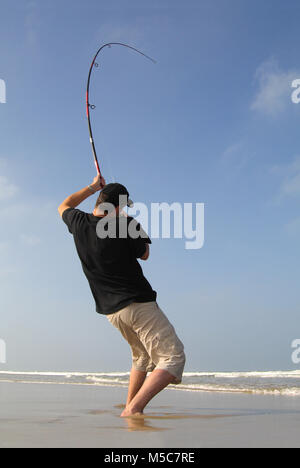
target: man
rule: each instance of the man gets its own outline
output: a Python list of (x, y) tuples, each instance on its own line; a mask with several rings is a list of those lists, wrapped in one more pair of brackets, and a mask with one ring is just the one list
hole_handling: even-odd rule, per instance
[[(96, 303), (97, 312), (107, 316), (108, 320), (120, 331), (131, 347), (133, 363), (131, 373), (126, 407), (120, 416), (129, 417), (141, 413), (152, 398), (171, 383), (177, 384), (181, 382), (185, 361), (184, 348), (173, 327), (159, 307), (156, 301), (157, 294), (143, 275), (142, 269), (137, 259), (146, 261), (149, 257), (151, 240), (133, 218), (125, 215), (123, 208), (132, 204), (127, 189), (121, 184), (106, 184), (102, 176), (97, 176), (92, 184), (70, 196), (59, 206), (59, 212), (74, 238), (77, 251)], [(75, 208), (97, 191), (101, 191), (92, 215)], [(124, 225), (126, 229), (126, 236), (124, 236)], [(152, 373), (146, 378), (148, 371)]]

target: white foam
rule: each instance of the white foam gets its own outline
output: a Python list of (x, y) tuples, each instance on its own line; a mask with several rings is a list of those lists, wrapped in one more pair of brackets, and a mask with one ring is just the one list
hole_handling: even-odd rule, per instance
[(206, 372), (185, 372), (183, 375), (186, 377), (201, 377), (230, 378), (251, 378), (255, 377), (264, 378), (289, 378), (300, 379), (300, 370), (296, 370), (294, 371), (262, 371), (240, 372), (210, 372), (212, 373)]
[(51, 372), (53, 371), (47, 372), (34, 371), (30, 372), (26, 371), (25, 372), (15, 371), (0, 371), (0, 374), (9, 375), (19, 375), (36, 376), (40, 375), (41, 376), (60, 376), (70, 378), (68, 377), (76, 376), (80, 377), (89, 376), (102, 376), (106, 375), (111, 376), (126, 376), (131, 374), (128, 372), (99, 372), (95, 373), (91, 372)]
[[(209, 392), (244, 393), (268, 395), (300, 396), (300, 381), (298, 385), (298, 379), (300, 379), (300, 369), (295, 371), (235, 372), (185, 372), (183, 376), (183, 382), (179, 385), (170, 387), (180, 390), (187, 391)], [(0, 382), (38, 383), (47, 384), (74, 385), (118, 386), (123, 387), (128, 385), (130, 372), (71, 372), (35, 371), (31, 372), (9, 371), (0, 371)]]
[(234, 387), (215, 385), (207, 385), (181, 384), (176, 386), (171, 386), (174, 388), (185, 391), (192, 391), (220, 393), (243, 393), (261, 395), (296, 396), (300, 396), (300, 388), (296, 387), (292, 388), (268, 388)]

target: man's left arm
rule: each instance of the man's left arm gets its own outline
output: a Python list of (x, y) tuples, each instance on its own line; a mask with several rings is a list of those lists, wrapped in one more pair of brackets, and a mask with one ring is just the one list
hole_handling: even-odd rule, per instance
[(75, 208), (79, 205), (90, 196), (103, 189), (106, 184), (104, 179), (102, 176), (98, 175), (94, 180), (92, 184), (86, 187), (71, 195), (59, 206), (58, 210), (61, 217), (66, 210), (70, 208)]

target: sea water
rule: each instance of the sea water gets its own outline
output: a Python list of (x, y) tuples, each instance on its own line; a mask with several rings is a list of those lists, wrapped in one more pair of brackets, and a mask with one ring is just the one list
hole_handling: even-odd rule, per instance
[[(291, 396), (295, 397), (300, 396), (300, 370), (292, 371), (276, 371), (254, 372), (184, 372), (182, 383), (178, 385), (169, 386), (178, 390), (198, 392), (215, 392), (238, 393), (261, 394)], [(126, 387), (129, 382), (129, 372), (96, 372), (92, 373), (84, 372), (28, 372), (0, 371), (0, 381), (7, 382), (73, 385), (108, 386)]]

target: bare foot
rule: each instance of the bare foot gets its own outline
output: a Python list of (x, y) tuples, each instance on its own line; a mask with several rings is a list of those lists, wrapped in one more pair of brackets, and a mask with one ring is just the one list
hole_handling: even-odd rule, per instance
[(121, 417), (139, 417), (143, 415), (143, 413), (133, 408), (134, 409), (130, 409), (128, 406), (127, 409), (126, 407), (122, 413), (121, 412)]

